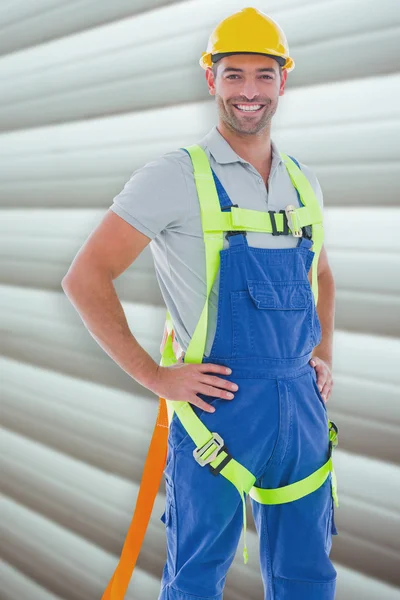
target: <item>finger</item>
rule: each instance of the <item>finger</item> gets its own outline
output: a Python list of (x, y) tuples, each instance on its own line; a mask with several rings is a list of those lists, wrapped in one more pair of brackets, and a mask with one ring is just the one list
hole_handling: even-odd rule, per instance
[(317, 378), (317, 384), (320, 392), (325, 381), (328, 374), (326, 371), (326, 367), (324, 363), (317, 358), (319, 357), (314, 357), (314, 358), (310, 360), (310, 363), (314, 368)]
[(202, 373), (207, 372), (213, 372), (227, 374), (231, 374), (232, 370), (228, 367), (223, 366), (225, 365), (220, 365), (212, 363), (200, 363), (196, 365), (197, 367)]
[(331, 392), (332, 382), (330, 379), (327, 379), (321, 391), (321, 396), (324, 398), (325, 402), (327, 401), (330, 393)]
[(233, 399), (234, 395), (233, 393), (227, 390), (215, 388), (214, 386), (201, 383), (200, 382), (197, 390), (196, 388), (196, 392), (204, 394), (210, 396), (215, 397), (219, 397), (223, 399)]
[(317, 382), (318, 388), (322, 396), (322, 391), (324, 387), (327, 382), (327, 378), (323, 373), (319, 373), (321, 374), (318, 374)]
[(231, 382), (231, 381), (214, 376), (203, 375), (199, 381), (204, 384), (208, 384), (215, 387), (228, 389), (232, 391), (237, 391), (238, 387), (236, 383)]
[(317, 377), (317, 383), (320, 393), (322, 389), (326, 382), (330, 380), (330, 373), (328, 369), (325, 364), (321, 362), (321, 363), (317, 365), (315, 369)]
[(198, 407), (206, 412), (215, 412), (216, 409), (212, 406), (206, 402), (204, 401), (196, 395), (195, 395), (188, 401), (192, 404)]
[(326, 385), (324, 385), (322, 390), (321, 391), (321, 396), (325, 403), (326, 403), (327, 399), (327, 394), (329, 390), (328, 386)]

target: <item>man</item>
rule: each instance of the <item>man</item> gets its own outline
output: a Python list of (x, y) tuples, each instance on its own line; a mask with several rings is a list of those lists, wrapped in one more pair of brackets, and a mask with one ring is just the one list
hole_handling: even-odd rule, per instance
[[(97, 342), (133, 378), (162, 398), (190, 403), (197, 417), (212, 431), (222, 434), (230, 454), (255, 476), (257, 487), (274, 490), (306, 478), (327, 460), (327, 418), (325, 404), (332, 391), (332, 340), (334, 325), (334, 282), (323, 245), (318, 259), (318, 314), (311, 292), (312, 239), (300, 237), (277, 231), (230, 231), (224, 237), (220, 268), (207, 300), (203, 229), (192, 156), (183, 148), (168, 153), (135, 171), (100, 224), (84, 244), (63, 280), (63, 288)], [(275, 228), (274, 215), (301, 200), (276, 145), (271, 139), (271, 121), (285, 87), (288, 72), (294, 67), (284, 34), (274, 21), (254, 8), (244, 9), (221, 22), (210, 37), (208, 50), (201, 58), (210, 94), (216, 97), (219, 122), (198, 144), (207, 157), (216, 182), (221, 210), (238, 207), (269, 214)], [(166, 526), (168, 557), (164, 570), (159, 600), (221, 600), (227, 573), (237, 549), (244, 515), (241, 499), (231, 481), (202, 467), (193, 458), (194, 442), (176, 414), (170, 424), (166, 476), (167, 502), (163, 520)], [(253, 513), (260, 541), (260, 560), (266, 600), (332, 600), (335, 594), (336, 572), (329, 558), (331, 533), (335, 533), (330, 477), (314, 490), (293, 502), (270, 504), (252, 499)], [(174, 326), (178, 363), (165, 367), (157, 365), (132, 335), (112, 283), (136, 258), (150, 241), (159, 284)], [(206, 299), (209, 308), (204, 356), (201, 362), (184, 362)], [(322, 209), (322, 192), (313, 171), (300, 162), (301, 171), (311, 184), (310, 193)], [(119, 600), (124, 596), (108, 593), (107, 598)]]

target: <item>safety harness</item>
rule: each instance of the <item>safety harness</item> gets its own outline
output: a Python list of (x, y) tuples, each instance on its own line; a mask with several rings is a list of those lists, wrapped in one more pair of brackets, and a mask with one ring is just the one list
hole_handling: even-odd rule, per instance
[[(202, 467), (208, 467), (214, 476), (222, 475), (235, 486), (242, 500), (243, 516), (244, 563), (248, 563), (248, 553), (246, 543), (246, 493), (257, 502), (264, 504), (280, 504), (294, 501), (313, 492), (323, 484), (331, 472), (331, 490), (335, 505), (339, 507), (335, 472), (332, 461), (333, 448), (338, 444), (336, 424), (328, 419), (328, 459), (325, 464), (305, 478), (288, 485), (272, 489), (254, 487), (256, 477), (231, 455), (224, 441), (217, 432), (211, 432), (198, 417), (188, 402), (169, 400), (160, 397), (157, 419), (145, 464), (134, 514), (123, 546), (119, 562), (101, 600), (123, 600), (127, 588), (141, 548), (166, 463), (169, 426), (175, 412), (186, 431), (196, 446), (192, 453), (195, 461)], [(316, 306), (318, 301), (317, 265), (323, 242), (322, 212), (311, 185), (299, 167), (296, 161), (284, 153), (280, 153), (293, 185), (297, 191), (300, 207), (289, 205), (277, 213), (271, 211), (265, 212), (232, 206), (230, 212), (222, 212), (215, 180), (206, 152), (198, 144), (183, 148), (191, 157), (199, 200), (206, 255), (206, 298), (202, 312), (185, 354), (185, 363), (202, 363), (206, 343), (209, 296), (220, 265), (220, 252), (223, 248), (224, 232), (250, 231), (270, 233), (274, 235), (286, 235), (290, 232), (295, 237), (307, 237), (313, 241), (312, 288)], [(163, 338), (160, 349), (162, 355), (160, 365), (167, 367), (177, 362), (178, 344), (170, 315), (167, 311)]]

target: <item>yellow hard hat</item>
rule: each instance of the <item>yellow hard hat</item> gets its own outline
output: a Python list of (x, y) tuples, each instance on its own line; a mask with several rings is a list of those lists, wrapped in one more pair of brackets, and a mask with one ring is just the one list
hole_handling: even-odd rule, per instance
[(252, 7), (247, 7), (221, 21), (215, 28), (210, 36), (206, 52), (203, 52), (199, 62), (200, 66), (205, 69), (211, 68), (213, 63), (224, 55), (247, 53), (252, 53), (268, 55), (276, 59), (282, 67), (289, 72), (294, 69), (294, 61), (289, 55), (289, 49), (285, 34), (276, 22), (264, 13)]

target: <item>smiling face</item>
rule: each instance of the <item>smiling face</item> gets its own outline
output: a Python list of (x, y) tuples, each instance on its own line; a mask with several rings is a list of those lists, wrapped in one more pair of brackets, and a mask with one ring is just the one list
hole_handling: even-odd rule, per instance
[(206, 74), (210, 94), (215, 95), (220, 119), (228, 128), (240, 134), (251, 135), (259, 133), (267, 127), (269, 128), (271, 120), (278, 106), (279, 96), (283, 95), (287, 74), (286, 70), (281, 71), (278, 63), (275, 59), (268, 56), (253, 54), (236, 54), (224, 57), (215, 64), (212, 69), (207, 69)]

